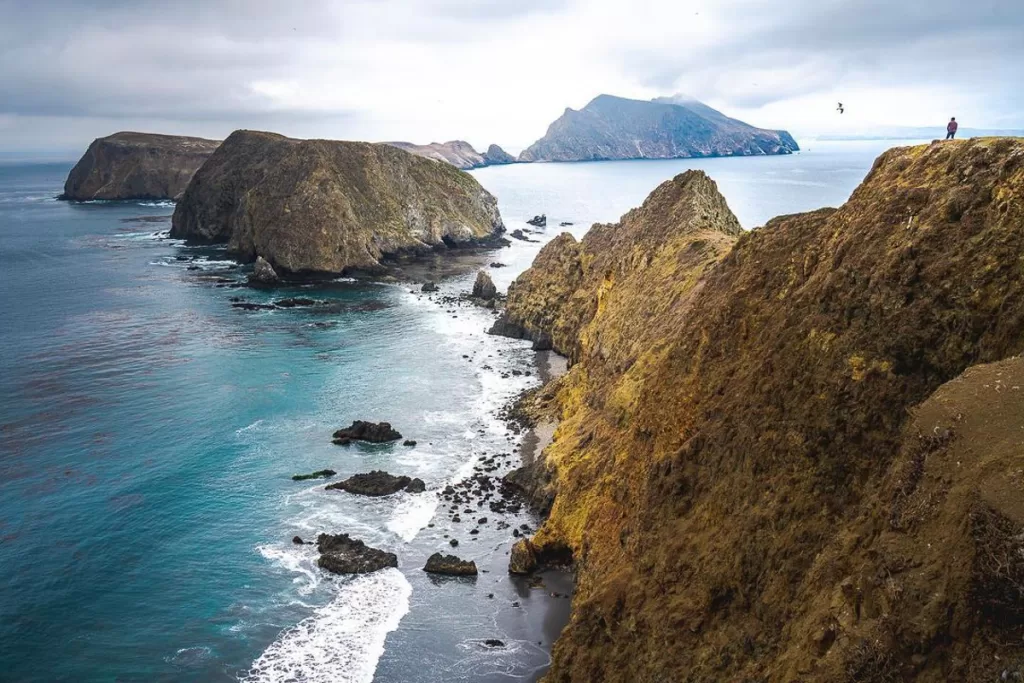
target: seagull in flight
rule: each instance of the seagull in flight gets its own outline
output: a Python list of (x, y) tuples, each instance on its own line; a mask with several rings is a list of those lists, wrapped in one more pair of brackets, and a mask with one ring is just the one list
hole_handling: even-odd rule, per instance
[(844, 114), (844, 109), (843, 105), (840, 101), (837, 106), (837, 110), (840, 114)]

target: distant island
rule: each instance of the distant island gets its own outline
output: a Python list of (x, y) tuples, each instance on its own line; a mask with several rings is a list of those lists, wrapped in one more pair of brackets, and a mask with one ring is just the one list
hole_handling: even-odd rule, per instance
[(545, 136), (522, 152), (518, 160), (522, 162), (541, 161), (573, 161), (682, 158), (721, 156), (745, 156), (789, 154), (800, 149), (788, 132), (757, 128), (741, 121), (733, 119), (698, 101), (683, 97), (660, 98), (650, 101), (633, 100), (604, 94), (598, 96), (579, 111), (567, 108), (562, 116), (550, 125)]
[(516, 158), (504, 151), (500, 146), (492, 143), (484, 153), (477, 152), (469, 142), (459, 140), (442, 143), (432, 143), (425, 145), (420, 145), (408, 142), (397, 141), (384, 143), (424, 157), (449, 163), (459, 169), (466, 170), (488, 166), (515, 163)]
[(220, 141), (191, 137), (132, 132), (119, 132), (108, 136), (94, 140), (68, 176), (61, 199), (76, 201), (105, 200), (178, 200), (197, 170), (220, 145)]

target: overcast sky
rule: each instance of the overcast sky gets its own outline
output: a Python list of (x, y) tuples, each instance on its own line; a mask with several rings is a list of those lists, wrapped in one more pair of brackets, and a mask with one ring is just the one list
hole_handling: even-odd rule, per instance
[[(0, 0), (0, 152), (81, 150), (92, 138), (125, 129), (221, 137), (241, 127), (273, 130), (294, 136), (425, 142), (462, 138), (482, 147), (494, 141), (515, 150), (537, 139), (566, 106), (579, 108), (600, 92), (642, 99), (684, 92), (751, 124), (791, 130), (797, 137), (897, 125), (942, 127), (953, 114), (967, 127), (1024, 128), (1024, 0), (465, 0), (175, 0)], [(845, 103), (846, 114), (835, 112), (836, 101)]]

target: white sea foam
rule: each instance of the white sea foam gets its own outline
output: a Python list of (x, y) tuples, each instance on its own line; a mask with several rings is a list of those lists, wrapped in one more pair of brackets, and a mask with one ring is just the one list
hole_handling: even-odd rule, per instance
[(387, 529), (407, 542), (412, 541), (416, 536), (433, 518), (439, 503), (436, 493), (426, 493), (404, 496), (397, 506), (386, 525)]
[(294, 581), (298, 586), (298, 590), (301, 595), (308, 595), (319, 585), (321, 576), (314, 566), (312, 554), (305, 551), (306, 546), (291, 545), (288, 549), (268, 544), (257, 546), (257, 551), (265, 558), (275, 563), (286, 570), (297, 574)]
[(284, 631), (257, 659), (243, 680), (258, 682), (302, 681), (312, 683), (371, 683), (388, 633), (396, 629), (401, 619), (408, 612), (411, 586), (398, 569), (388, 569), (356, 578), (341, 585), (336, 599), (296, 625)]

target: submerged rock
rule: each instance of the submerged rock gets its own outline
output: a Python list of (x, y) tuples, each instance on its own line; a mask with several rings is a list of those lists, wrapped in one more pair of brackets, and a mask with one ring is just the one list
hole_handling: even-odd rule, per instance
[(386, 568), (396, 568), (398, 564), (396, 554), (366, 546), (363, 541), (351, 538), (346, 534), (333, 535), (320, 533), (317, 540), (318, 549), (321, 554), (318, 560), (318, 566), (333, 573), (342, 574), (358, 574), (371, 573)]
[(376, 443), (382, 443), (394, 441), (402, 438), (402, 435), (387, 422), (375, 423), (357, 420), (352, 423), (349, 427), (335, 431), (333, 435), (333, 443), (340, 445), (346, 445), (354, 440)]
[(472, 296), (479, 299), (486, 300), (493, 300), (497, 295), (497, 290), (492, 279), (485, 271), (481, 270), (478, 273), (472, 289)]
[(320, 478), (328, 478), (333, 476), (337, 473), (333, 470), (328, 469), (324, 469), (308, 474), (297, 474), (292, 476), (292, 479), (296, 481), (301, 481)]
[(423, 481), (417, 478), (413, 479), (407, 476), (396, 476), (380, 470), (376, 470), (368, 473), (356, 474), (343, 481), (325, 487), (330, 490), (342, 490), (356, 494), (370, 496), (386, 496), (405, 490), (411, 493), (419, 493), (425, 491), (425, 485)]
[(441, 553), (435, 553), (429, 557), (423, 571), (430, 573), (457, 576), (476, 576), (478, 573), (477, 567), (474, 561), (464, 561), (457, 557), (452, 555), (444, 555)]
[(504, 230), (495, 199), (472, 176), (446, 164), (438, 164), (385, 144), (320, 140), (297, 140), (264, 132), (240, 131), (231, 134), (196, 174), (174, 211), (170, 236), (197, 242), (227, 244), (229, 252), (246, 261), (262, 256), (282, 275), (340, 274), (351, 271), (381, 272), (385, 257), (427, 253), (439, 249), (491, 244)]
[(99, 200), (177, 200), (183, 193), (198, 168), (213, 154), (221, 142), (199, 138), (129, 132), (122, 132), (94, 140), (67, 178), (61, 198), (76, 201)]
[(284, 308), (307, 307), (316, 305), (318, 302), (314, 299), (303, 297), (290, 297), (274, 301), (274, 305), (280, 308)]
[(277, 273), (271, 264), (261, 256), (258, 256), (255, 261), (254, 268), (248, 279), (248, 285), (256, 287), (272, 287), (280, 284), (280, 279)]

